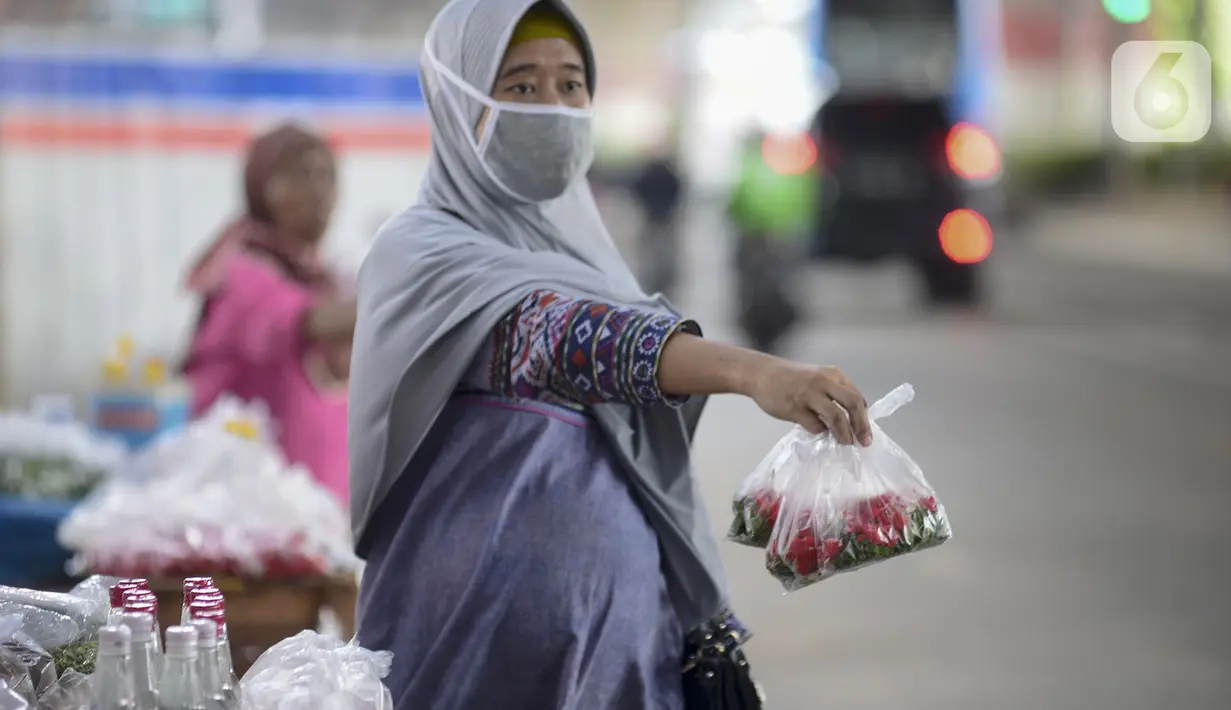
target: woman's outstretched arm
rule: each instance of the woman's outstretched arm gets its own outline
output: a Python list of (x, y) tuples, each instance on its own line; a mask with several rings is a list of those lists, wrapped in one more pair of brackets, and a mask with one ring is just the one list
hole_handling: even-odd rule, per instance
[(797, 423), (815, 434), (830, 429), (842, 443), (871, 443), (865, 399), (840, 370), (802, 365), (751, 350), (702, 338), (696, 324), (673, 316), (656, 314), (544, 290), (531, 293), (496, 326), (478, 378), (482, 387), (512, 397), (562, 400), (582, 405), (618, 402), (644, 406), (679, 406), (691, 395), (736, 394), (750, 397), (771, 416)]
[(766, 413), (783, 420), (795, 422), (814, 434), (829, 430), (843, 444), (859, 443), (866, 446), (871, 443), (871, 428), (868, 418), (866, 399), (838, 368), (808, 366), (759, 352), (703, 338), (680, 331), (667, 340), (660, 355), (657, 371), (659, 387), (664, 394), (674, 396), (722, 394), (739, 394), (753, 399)]

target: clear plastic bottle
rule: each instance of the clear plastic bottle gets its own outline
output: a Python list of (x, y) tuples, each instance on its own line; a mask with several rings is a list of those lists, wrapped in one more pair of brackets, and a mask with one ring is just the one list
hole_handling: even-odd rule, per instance
[(152, 605), (153, 609), (152, 613), (155, 624), (155, 635), (154, 640), (156, 648), (161, 655), (162, 649), (161, 630), (158, 624), (159, 605), (158, 596), (146, 589), (130, 589), (123, 592), (124, 604), (124, 612), (132, 611), (133, 604), (147, 604)]
[(159, 710), (205, 710), (199, 677), (197, 671), (198, 654), (196, 629), (181, 625), (169, 627), (166, 632), (166, 651), (163, 664), (163, 672), (158, 686), (159, 702)]
[(190, 624), (198, 631), (199, 672), (203, 694), (211, 710), (233, 710), (239, 706), (235, 694), (226, 688), (221, 673), (221, 664), (219, 656), (219, 628), (213, 619), (197, 619)]
[(160, 658), (163, 651), (162, 636), (161, 626), (158, 620), (159, 612), (159, 607), (156, 599), (152, 600), (144, 598), (127, 603), (124, 608), (124, 612), (136, 612), (148, 614), (153, 619), (153, 641), (157, 652)]
[(234, 671), (233, 659), (226, 620), (225, 610), (220, 607), (199, 612), (196, 618), (213, 621), (217, 625), (218, 631), (218, 651), (220, 674), (225, 690), (238, 696), (239, 690), (239, 680)]
[(183, 595), (181, 611), (181, 624), (186, 624), (191, 618), (189, 612), (189, 605), (192, 601), (191, 596), (191, 591), (200, 588), (216, 588), (212, 577), (189, 577), (184, 579), (183, 588)]
[(158, 710), (158, 696), (157, 687), (161, 672), (161, 658), (154, 645), (154, 636), (155, 620), (150, 614), (137, 611), (127, 611), (119, 617), (119, 622), (131, 632), (131, 659), (134, 688), (134, 710)]
[(99, 644), (96, 666), (92, 679), (92, 696), (89, 710), (133, 710), (135, 701), (134, 683), (131, 656), (131, 631), (125, 626), (108, 625), (100, 629), (98, 637)]

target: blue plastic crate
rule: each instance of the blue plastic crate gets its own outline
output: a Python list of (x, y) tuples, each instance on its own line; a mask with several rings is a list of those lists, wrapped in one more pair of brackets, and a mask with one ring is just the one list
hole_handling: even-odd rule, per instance
[(60, 523), (75, 506), (76, 502), (26, 499), (0, 495), (0, 584), (14, 586), (35, 587), (64, 579), (68, 575), (65, 568), (72, 554), (56, 542), (56, 532)]

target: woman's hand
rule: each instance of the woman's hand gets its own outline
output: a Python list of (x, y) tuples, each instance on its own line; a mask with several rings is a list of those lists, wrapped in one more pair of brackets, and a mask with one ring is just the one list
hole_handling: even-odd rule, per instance
[(354, 300), (349, 298), (325, 298), (312, 306), (306, 314), (303, 325), (305, 332), (310, 339), (317, 342), (340, 342), (349, 343), (353, 336), (357, 315), (357, 308)]
[(839, 443), (868, 445), (873, 441), (865, 397), (837, 367), (812, 367), (776, 358), (768, 358), (760, 361), (748, 380), (747, 395), (754, 400), (763, 411), (776, 418), (796, 423), (813, 434), (831, 431)]

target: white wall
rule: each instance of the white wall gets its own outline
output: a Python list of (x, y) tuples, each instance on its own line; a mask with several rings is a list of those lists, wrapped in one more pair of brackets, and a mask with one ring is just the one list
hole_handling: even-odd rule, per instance
[[(168, 356), (178, 356), (195, 313), (195, 301), (180, 289), (184, 268), (239, 206), (239, 155), (233, 151), (91, 150), (4, 146), (0, 155), (0, 343), (0, 392), (6, 404), (20, 403), (36, 392), (85, 390), (97, 379), (100, 359), (121, 333), (132, 334), (141, 350)], [(330, 236), (329, 252), (337, 261), (355, 268), (379, 222), (413, 201), (427, 158), (422, 152), (354, 153), (342, 154), (340, 204)]]
[[(49, 391), (80, 392), (96, 382), (100, 361), (120, 334), (129, 334), (150, 354), (178, 356), (195, 313), (195, 302), (179, 288), (186, 265), (239, 207), (239, 153), (237, 149), (171, 150), (32, 146), (5, 140), (3, 129), (13, 110), (0, 96), (0, 406), (23, 403), (31, 394)], [(645, 107), (658, 108), (678, 96), (678, 77), (663, 66), (665, 39), (681, 20), (686, 0), (578, 0), (575, 4), (595, 40), (600, 66), (600, 131), (606, 142), (628, 142), (628, 126), (655, 125), (653, 121), (628, 119), (629, 113)], [(426, 161), (425, 151), (398, 148), (357, 151), (342, 155), (341, 200), (330, 238), (330, 252), (341, 262), (356, 267), (379, 223), (414, 200)], [(5, 27), (0, 33), (6, 47), (72, 50), (102, 41), (94, 30), (13, 36)], [(424, 27), (406, 29), (406, 39), (389, 48), (376, 41), (357, 40), (364, 50), (395, 49), (398, 56), (414, 50), (429, 17), (426, 11), (418, 18)], [(339, 55), (334, 38), (315, 38), (294, 45), (319, 59)], [(106, 118), (160, 120), (167, 117), (167, 106), (132, 108)], [(38, 105), (33, 109), (65, 119), (106, 108)], [(280, 107), (259, 106), (225, 110), (275, 114)], [(175, 53), (198, 54), (210, 49), (185, 43)]]

